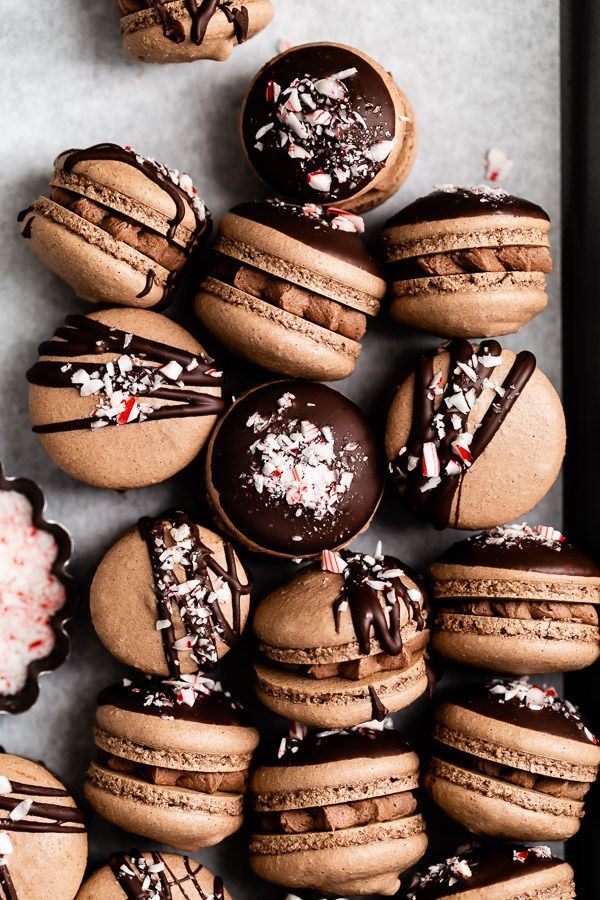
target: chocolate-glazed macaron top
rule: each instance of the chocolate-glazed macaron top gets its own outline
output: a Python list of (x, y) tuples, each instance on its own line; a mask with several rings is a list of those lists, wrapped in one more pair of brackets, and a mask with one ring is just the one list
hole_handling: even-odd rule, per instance
[(246, 725), (245, 712), (241, 706), (233, 700), (230, 694), (222, 689), (220, 683), (204, 677), (192, 675), (170, 680), (148, 676), (134, 680), (125, 679), (102, 690), (97, 697), (98, 706), (113, 706), (119, 709), (170, 720), (181, 720), (203, 724), (230, 726)]
[(414, 875), (406, 896), (407, 900), (434, 900), (485, 888), (522, 876), (554, 868), (564, 864), (563, 860), (552, 855), (550, 848), (545, 846), (527, 847), (512, 845), (459, 848), (455, 856), (448, 858), (443, 862), (429, 867), (427, 873)]
[(595, 578), (600, 577), (600, 568), (595, 561), (566, 541), (562, 534), (550, 526), (530, 526), (518, 525), (501, 526), (479, 533), (451, 546), (438, 558), (437, 563), (465, 566), (476, 566), (536, 572), (554, 575), (577, 576)]
[(548, 214), (539, 206), (525, 199), (509, 194), (501, 188), (483, 185), (472, 188), (457, 187), (453, 185), (448, 185), (414, 201), (396, 214), (385, 223), (384, 230), (389, 228), (448, 219), (489, 215), (500, 215), (549, 220)]
[(586, 726), (575, 706), (568, 701), (561, 699), (552, 687), (533, 685), (524, 678), (516, 681), (497, 681), (463, 690), (451, 698), (451, 702), (458, 706), (483, 716), (519, 727), (549, 734), (558, 737), (594, 745), (598, 744), (598, 740)]
[(272, 199), (263, 201), (252, 201), (237, 205), (231, 209), (230, 213), (277, 230), (297, 240), (311, 248), (322, 252), (379, 277), (380, 273), (376, 264), (359, 235), (364, 226), (358, 216), (332, 207), (326, 208), (312, 204), (299, 205)]
[(356, 194), (370, 184), (384, 165), (395, 138), (395, 111), (393, 98), (380, 73), (364, 58), (350, 48), (325, 44), (308, 44), (293, 48), (267, 64), (256, 77), (247, 95), (242, 114), (243, 140), (251, 163), (259, 175), (276, 193), (302, 201), (327, 200), (342, 201)]
[(222, 420), (214, 437), (209, 457), (209, 475), (223, 511), (235, 528), (255, 544), (268, 550), (288, 555), (307, 556), (347, 543), (367, 525), (379, 502), (383, 488), (384, 470), (375, 435), (362, 411), (343, 395), (325, 385), (296, 381), (279, 381), (253, 389), (237, 401)]
[(278, 752), (267, 761), (268, 765), (281, 767), (312, 766), (358, 759), (377, 759), (412, 752), (411, 748), (402, 734), (390, 728), (372, 728), (365, 725), (350, 729), (335, 731), (309, 732), (304, 738), (293, 738), (282, 740)]

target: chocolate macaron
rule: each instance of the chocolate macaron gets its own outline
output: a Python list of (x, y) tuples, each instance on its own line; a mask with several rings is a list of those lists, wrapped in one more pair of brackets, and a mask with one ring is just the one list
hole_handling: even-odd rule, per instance
[(296, 889), (311, 889), (333, 895), (394, 894), (399, 886), (399, 874), (415, 864), (423, 855), (427, 846), (424, 821), (418, 810), (415, 794), (419, 781), (419, 759), (396, 731), (362, 728), (343, 732), (312, 733), (303, 740), (295, 739), (281, 743), (278, 757), (254, 770), (250, 785), (251, 797), (256, 816), (256, 828), (250, 839), (250, 865), (256, 874), (268, 881)]
[(111, 303), (142, 308), (158, 308), (167, 304), (179, 281), (179, 276), (193, 249), (211, 232), (211, 217), (188, 175), (167, 168), (127, 147), (104, 143), (82, 150), (68, 150), (57, 158), (51, 180), (51, 197), (42, 196), (19, 214), (21, 233), (33, 251), (48, 268), (67, 282), (81, 299), (94, 303)]
[(128, 852), (118, 853), (111, 856), (107, 864), (95, 872), (82, 886), (75, 900), (146, 900), (215, 900), (232, 900), (230, 893), (226, 890), (220, 877), (214, 875), (200, 863), (188, 857), (170, 853), (132, 849)]
[(450, 897), (468, 900), (560, 900), (572, 900), (576, 897), (574, 875), (571, 866), (559, 857), (554, 856), (548, 846), (495, 845), (459, 847), (455, 855), (440, 863), (430, 866), (426, 873), (414, 876), (405, 896), (407, 900), (445, 900)]
[(347, 550), (338, 554), (325, 551), (322, 564), (308, 567), (289, 582), (276, 589), (261, 602), (254, 617), (254, 627), (263, 659), (255, 664), (256, 690), (259, 698), (269, 709), (292, 720), (323, 727), (344, 727), (375, 719), (380, 719), (409, 705), (427, 690), (427, 676), (424, 652), (429, 637), (427, 596), (421, 578), (395, 557), (384, 556), (379, 546), (372, 556)]
[(479, 534), (453, 545), (434, 562), (430, 569), (436, 600), (433, 645), (442, 656), (460, 664), (515, 674), (558, 672), (585, 668), (600, 658), (600, 633), (598, 611), (600, 600), (600, 567), (589, 557), (567, 542), (562, 534), (551, 526), (528, 526), (524, 524), (501, 527)]
[(318, 556), (322, 550), (343, 547), (367, 528), (379, 504), (383, 490), (384, 468), (375, 434), (368, 420), (358, 406), (338, 392), (322, 384), (290, 380), (274, 382), (253, 388), (240, 397), (218, 423), (208, 448), (206, 478), (209, 499), (221, 527), (254, 551), (290, 558), (304, 558)]
[(565, 840), (577, 832), (584, 813), (584, 798), (596, 778), (600, 757), (600, 744), (584, 723), (573, 705), (560, 699), (554, 689), (529, 684), (526, 680), (510, 682), (497, 681), (465, 689), (455, 698), (440, 704), (436, 711), (433, 754), (424, 776), (424, 785), (434, 801), (451, 817), (476, 834), (523, 841)]
[(388, 72), (372, 58), (354, 48), (332, 43), (312, 43), (293, 47), (268, 62), (253, 79), (244, 101), (242, 111), (242, 141), (248, 163), (274, 193), (301, 202), (333, 204), (357, 211), (365, 211), (382, 203), (396, 192), (408, 175), (416, 156), (417, 142), (416, 129), (409, 103)]
[(390, 313), (401, 322), (446, 337), (489, 337), (516, 332), (544, 309), (547, 303), (545, 274), (552, 271), (549, 237), (550, 222), (545, 210), (530, 201), (510, 195), (500, 188), (484, 186), (468, 189), (449, 185), (415, 201), (385, 223), (382, 235), (383, 252), (393, 296)]
[(120, 16), (122, 40), (125, 50), (134, 57), (143, 61), (155, 63), (173, 63), (207, 59), (222, 61), (228, 59), (234, 47), (253, 37), (267, 26), (272, 19), (274, 10), (270, 0), (117, 0)]
[(296, 205), (277, 200), (244, 203), (233, 208), (220, 223), (214, 262), (195, 300), (195, 309), (202, 323), (234, 352), (268, 369), (290, 376), (327, 381), (345, 378), (354, 370), (367, 324), (367, 317), (376, 314), (386, 289), (377, 267), (359, 236), (365, 227), (359, 216), (337, 209), (320, 207), (313, 204)]
[(248, 725), (242, 710), (218, 684), (201, 676), (183, 676), (178, 680), (147, 679), (114, 685), (100, 692), (93, 739), (100, 751), (98, 761), (91, 764), (87, 772), (84, 791), (87, 800), (96, 812), (123, 829), (182, 850), (193, 851), (215, 844), (239, 829), (242, 823), (243, 799), (251, 757), (258, 743), (258, 732)]
[(514, 354), (495, 340), (486, 340), (476, 346), (465, 339), (457, 339), (419, 358), (414, 370), (400, 386), (390, 408), (386, 433), (386, 452), (394, 481), (411, 506), (438, 528), (481, 529), (519, 518), (542, 499), (557, 478), (563, 460), (566, 438), (564, 415), (560, 399), (546, 376), (537, 367), (535, 356), (527, 350)]
[[(85, 872), (88, 845), (84, 818), (64, 785), (41, 764), (0, 751), (0, 895), (7, 900), (49, 900), (73, 900)], [(61, 868), (57, 879), (57, 866)]]
[(226, 407), (221, 397), (221, 376), (198, 342), (185, 330), (167, 318), (145, 310), (114, 308), (84, 316), (70, 315), (52, 338), (39, 346), (40, 359), (26, 373), (30, 383), (29, 406), (33, 429), (53, 461), (71, 476), (93, 486), (123, 490), (159, 483), (174, 475), (194, 459), (206, 441), (218, 414)]
[(238, 641), (248, 616), (250, 599), (249, 577), (229, 542), (213, 532), (193, 522), (182, 511), (168, 511), (155, 518), (145, 517), (121, 536), (105, 555), (95, 574), (90, 591), (90, 611), (96, 632), (109, 651), (123, 663), (149, 674), (173, 677), (211, 669)]

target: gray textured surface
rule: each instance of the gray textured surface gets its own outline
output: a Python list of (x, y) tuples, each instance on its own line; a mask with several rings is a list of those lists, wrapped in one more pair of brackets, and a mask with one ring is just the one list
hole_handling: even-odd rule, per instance
[[(154, 67), (128, 61), (122, 54), (112, 0), (4, 0), (0, 52), (3, 70), (0, 157), (3, 162), (3, 191), (1, 207), (0, 452), (9, 474), (24, 474), (41, 481), (48, 494), (50, 514), (71, 527), (76, 543), (74, 569), (84, 588), (103, 550), (121, 530), (139, 517), (185, 499), (192, 514), (205, 515), (196, 465), (166, 486), (119, 495), (78, 485), (51, 465), (29, 430), (23, 373), (35, 356), (35, 348), (69, 312), (83, 308), (66, 286), (40, 266), (17, 236), (15, 214), (45, 188), (53, 157), (62, 149), (107, 140), (126, 143), (192, 174), (217, 218), (234, 202), (260, 195), (260, 189), (243, 166), (237, 136), (238, 103), (250, 76), (276, 50), (279, 41), (333, 40), (358, 45), (388, 66), (413, 103), (421, 134), (420, 158), (409, 180), (396, 198), (367, 217), (370, 233), (395, 209), (442, 182), (480, 183), (485, 149), (498, 145), (515, 159), (510, 189), (544, 205), (554, 220), (554, 258), (558, 261), (559, 181), (559, 49), (557, 0), (453, 0), (369, 0), (275, 0), (278, 16), (266, 32), (235, 52), (228, 63), (195, 63), (180, 67)], [(33, 710), (15, 719), (0, 718), (0, 743), (11, 751), (43, 759), (79, 792), (88, 757), (95, 693), (120, 670), (97, 641), (88, 622), (85, 603), (72, 629), (74, 647), (70, 663), (44, 681), (40, 700)], [(416, 346), (432, 346), (436, 339), (407, 333), (383, 317), (370, 331), (356, 375), (339, 386), (383, 420), (382, 396)], [(417, 565), (429, 560), (454, 537), (418, 524), (390, 495), (362, 548), (383, 537), (386, 549)], [(506, 343), (513, 348), (530, 347), (555, 385), (560, 375), (559, 267), (550, 284), (551, 303), (544, 315)], [(278, 897), (252, 881), (245, 867), (242, 840), (235, 838), (201, 857), (220, 868), (236, 898)], [(92, 825), (91, 860), (96, 865), (108, 851), (135, 840), (95, 820)], [(558, 485), (529, 519), (561, 522), (560, 491)], [(260, 564), (254, 567), (262, 584), (283, 578), (285, 567)], [(404, 720), (412, 727), (427, 713), (418, 703)]]

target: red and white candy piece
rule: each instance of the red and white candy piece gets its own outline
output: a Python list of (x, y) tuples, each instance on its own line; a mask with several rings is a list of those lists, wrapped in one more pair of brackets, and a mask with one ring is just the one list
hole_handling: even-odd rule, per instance
[(307, 174), (307, 183), (312, 189), (320, 192), (327, 193), (330, 191), (332, 182), (331, 175), (322, 170), (317, 170)]
[(322, 553), (321, 567), (323, 571), (338, 574), (342, 573), (346, 567), (346, 563), (340, 555), (330, 550), (324, 550)]
[(427, 477), (432, 478), (438, 477), (440, 474), (440, 462), (436, 446), (434, 442), (430, 441), (423, 444), (422, 459), (422, 474)]

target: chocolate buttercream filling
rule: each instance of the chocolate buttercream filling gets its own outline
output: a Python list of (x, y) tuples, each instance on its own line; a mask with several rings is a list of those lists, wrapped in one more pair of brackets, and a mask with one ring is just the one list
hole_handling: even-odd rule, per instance
[(316, 832), (332, 832), (377, 823), (394, 821), (412, 815), (417, 809), (417, 800), (411, 791), (404, 791), (400, 793), (330, 805), (265, 813), (259, 815), (260, 829), (266, 833), (301, 834)]
[(305, 676), (319, 680), (336, 677), (343, 678), (353, 681), (359, 681), (379, 672), (390, 671), (403, 671), (421, 658), (429, 636), (429, 632), (421, 632), (412, 639), (405, 641), (401, 653), (397, 655), (381, 653), (355, 659), (327, 664), (300, 665), (279, 663), (281, 667)]
[(247, 786), (248, 778), (248, 771), (226, 772), (213, 772), (187, 771), (145, 764), (136, 763), (112, 754), (102, 753), (100, 757), (100, 763), (113, 771), (133, 776), (154, 785), (173, 787), (181, 787), (190, 790), (210, 794), (221, 793), (243, 794)]
[(479, 757), (434, 740), (434, 756), (448, 763), (501, 780), (525, 789), (532, 790), (558, 798), (579, 801), (584, 799), (591, 785), (587, 783), (540, 775)]
[(539, 272), (547, 274), (552, 273), (552, 260), (549, 248), (541, 246), (507, 246), (503, 247), (489, 247), (450, 251), (404, 259), (390, 264), (387, 271), (388, 277), (395, 282), (431, 276), (446, 276), (477, 273), (528, 272)]
[(439, 602), (440, 608), (446, 612), (477, 616), (525, 620), (562, 622), (598, 626), (599, 620), (597, 607), (591, 604), (560, 602), (513, 600), (501, 600), (484, 598), (467, 599), (445, 599)]

